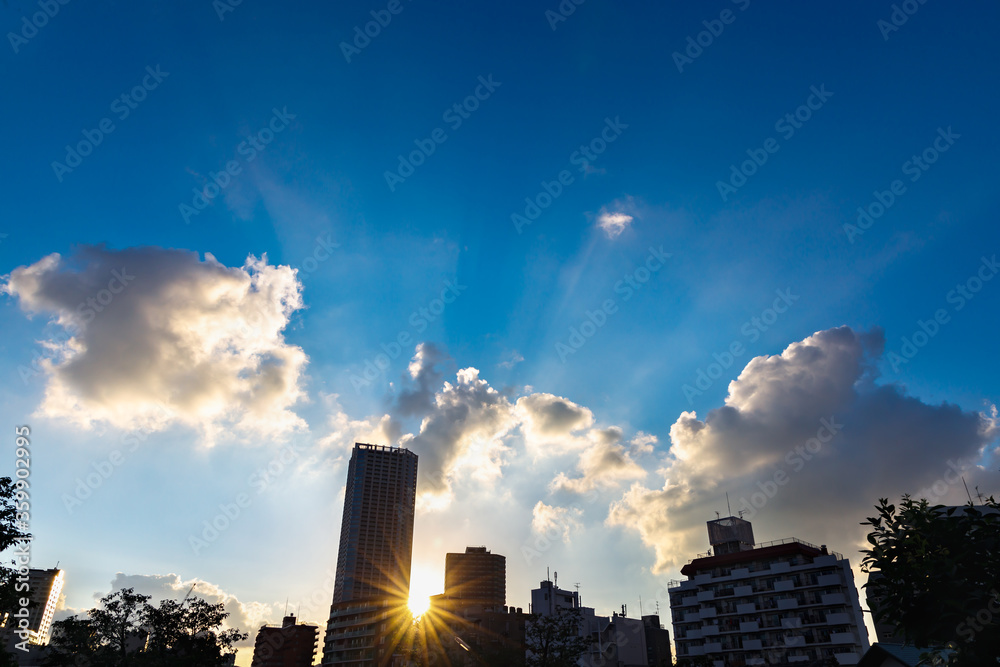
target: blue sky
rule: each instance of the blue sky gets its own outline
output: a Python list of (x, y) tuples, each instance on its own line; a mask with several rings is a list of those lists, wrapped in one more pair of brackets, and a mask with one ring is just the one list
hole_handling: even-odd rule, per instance
[[(376, 432), (440, 464), (451, 496), (417, 513), (415, 570), (438, 592), (445, 553), (480, 543), (508, 556), (509, 603), (523, 605), (548, 564), (581, 583), (584, 599), (600, 609), (655, 592), (704, 542), (703, 522), (724, 508), (724, 490), (745, 497), (776, 459), (762, 453), (733, 469), (732, 448), (764, 447), (724, 433), (708, 444), (680, 426), (685, 410), (702, 420), (725, 403), (766, 422), (780, 455), (797, 435), (781, 426), (840, 405), (859, 421), (844, 435), (877, 448), (837, 451), (843, 465), (869, 466), (905, 455), (915, 463), (871, 486), (817, 476), (799, 487), (830, 483), (849, 512), (934, 482), (953, 455), (986, 464), (967, 473), (992, 491), (998, 282), (987, 282), (958, 309), (952, 290), (967, 283), (997, 251), (997, 7), (913, 3), (903, 23), (890, 2), (771, 6), (755, 0), (696, 5), (586, 1), (556, 22), (559, 5), (438, 3), (325, 3), (194, 5), (69, 2), (36, 31), (23, 27), (40, 5), (10, 0), (0, 13), (7, 38), (4, 181), (8, 192), (1, 241), (3, 422), (32, 426), (34, 559), (67, 569), (67, 607), (87, 608), (117, 574), (209, 581), (262, 618), (274, 618), (277, 601), (311, 595), (334, 560), (350, 438)], [(754, 519), (759, 538), (800, 537), (854, 555), (861, 513), (821, 529), (787, 490)], [(102, 289), (122, 262), (137, 280), (77, 332), (73, 351), (25, 380), (21, 372), (50, 340), (62, 341), (75, 304)], [(245, 315), (252, 300), (278, 327), (211, 349), (204, 376), (183, 374), (193, 350)], [(620, 465), (573, 519), (581, 494), (550, 486), (558, 473), (600, 475), (600, 465), (585, 470), (589, 447), (608, 447)], [(145, 439), (85, 503), (69, 512), (62, 497), (139, 428)], [(809, 355), (788, 354), (789, 375), (748, 363), (805, 341), (858, 372), (853, 379), (824, 379)], [(247, 488), (254, 501), (210, 547), (195, 555), (187, 537)], [(455, 399), (471, 416), (443, 440), (420, 431), (423, 419), (447, 419), (445, 382), (470, 389)], [(805, 409), (792, 392), (770, 392), (766, 408), (729, 387), (744, 372), (747, 388), (811, 381), (816, 401)], [(555, 396), (573, 406), (576, 430), (531, 429), (548, 401), (516, 403), (534, 396)], [(874, 424), (912, 421), (911, 408), (927, 418), (927, 442), (900, 441)], [(258, 292), (218, 308), (218, 280), (256, 274)], [(295, 458), (259, 495), (249, 477), (294, 443)], [(891, 360), (939, 309), (948, 319), (906, 363)], [(556, 515), (561, 536), (536, 560), (520, 553)], [(601, 325), (571, 354), (557, 348), (610, 300)], [(392, 19), (348, 60), (341, 45), (374, 18)], [(409, 341), (367, 384), (355, 381), (399, 335)], [(88, 136), (101, 140), (70, 172), (53, 165)], [(695, 379), (736, 343), (742, 351), (702, 390)], [(859, 234), (857, 209), (888, 198), (897, 179), (892, 204)], [(435, 146), (401, 183), (385, 177), (421, 146)], [(217, 379), (229, 411), (186, 392)], [(170, 397), (163, 420), (132, 398), (145, 391)], [(186, 324), (184, 347), (156, 326), (157, 313)], [(670, 490), (682, 474), (708, 485), (681, 500)], [(780, 292), (794, 297), (771, 324), (756, 325)], [(455, 375), (470, 367), (501, 399), (491, 398)], [(520, 230), (511, 215), (526, 215), (527, 199), (548, 204)], [(661, 511), (672, 517), (636, 530), (635, 516)], [(412, 372), (407, 370), (419, 342), (432, 344)], [(237, 386), (249, 376), (262, 381), (251, 398)], [(821, 387), (846, 383), (832, 405)], [(200, 191), (212, 202), (185, 217)], [(266, 253), (268, 269), (240, 268)], [(315, 606), (311, 619), (322, 623), (328, 601)], [(926, 151), (933, 164), (905, 164)], [(577, 150), (598, 147), (584, 166)], [(751, 175), (731, 182), (731, 165)], [(740, 187), (721, 196), (720, 180)]]

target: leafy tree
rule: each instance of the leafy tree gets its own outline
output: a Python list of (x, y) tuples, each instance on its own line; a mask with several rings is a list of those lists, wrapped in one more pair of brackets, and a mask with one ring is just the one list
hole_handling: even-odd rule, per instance
[[(28, 485), (26, 480), (13, 481), (11, 477), (0, 477), (0, 552), (5, 552), (12, 547), (24, 544), (30, 541), (32, 536), (24, 531), (25, 525), (18, 520), (17, 503), (28, 497)], [(19, 599), (23, 596), (23, 592), (17, 592), (17, 561), (12, 557), (8, 562), (10, 567), (0, 563), (0, 619), (6, 613), (13, 614), (20, 608)], [(0, 667), (17, 664), (13, 657), (0, 645)]]
[(533, 614), (526, 625), (525, 638), (527, 652), (526, 667), (572, 667), (576, 665), (579, 658), (585, 654), (591, 643), (589, 639), (581, 636), (582, 619), (580, 609), (560, 609), (550, 615)]
[(101, 599), (102, 608), (90, 610), (89, 614), (94, 631), (115, 658), (116, 664), (123, 665), (133, 664), (130, 654), (129, 640), (134, 638), (141, 632), (140, 623), (150, 596), (136, 593), (133, 588), (124, 588)]
[[(875, 621), (893, 624), (911, 645), (936, 649), (927, 654), (926, 659), (961, 667), (999, 664), (1000, 648), (1000, 514), (982, 511), (971, 503), (961, 508), (949, 508), (904, 496), (898, 508), (883, 498), (876, 507), (879, 513), (862, 524), (873, 526), (868, 538), (872, 548), (864, 551), (863, 571), (880, 573), (868, 581)], [(1000, 505), (991, 497), (984, 502), (987, 510), (1000, 510)]]
[(157, 606), (150, 605), (148, 596), (136, 593), (133, 588), (125, 588), (102, 598), (100, 607), (88, 611), (89, 620), (83, 620), (75, 616), (55, 624), (48, 664), (53, 666), (168, 667), (201, 667), (221, 664), (223, 656), (234, 651), (236, 643), (247, 638), (247, 634), (234, 629), (221, 631), (220, 627), (229, 615), (221, 603), (211, 604), (199, 598), (184, 601), (164, 600)]

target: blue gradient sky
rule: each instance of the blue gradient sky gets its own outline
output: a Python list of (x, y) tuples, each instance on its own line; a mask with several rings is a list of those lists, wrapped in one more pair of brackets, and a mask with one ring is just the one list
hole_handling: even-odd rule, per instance
[[(651, 476), (670, 451), (670, 428), (685, 410), (703, 416), (726, 401), (728, 387), (753, 357), (776, 354), (814, 333), (845, 325), (858, 332), (881, 329), (890, 353), (940, 308), (952, 316), (927, 346), (898, 370), (882, 355), (879, 380), (930, 406), (951, 402), (966, 412), (987, 411), (997, 399), (995, 342), (1000, 283), (988, 283), (959, 311), (947, 295), (998, 250), (997, 109), (1000, 8), (928, 2), (885, 39), (877, 21), (891, 19), (892, 3), (615, 3), (587, 0), (553, 30), (544, 12), (557, 3), (401, 3), (401, 11), (348, 63), (339, 45), (387, 4), (298, 2), (279, 6), (248, 0), (221, 16), (208, 0), (196, 3), (68, 3), (26, 42), (3, 51), (5, 214), (0, 224), (0, 274), (33, 264), (52, 253), (73, 258), (81, 245), (172, 248), (211, 254), (227, 267), (240, 267), (250, 254), (299, 269), (304, 307), (291, 315), (283, 338), (309, 356), (296, 412), (309, 426), (291, 438), (310, 453), (329, 430), (330, 395), (353, 420), (391, 411), (415, 345), (410, 345), (369, 385), (359, 388), (350, 379), (403, 331), (446, 352), (445, 381), (467, 366), (511, 399), (534, 391), (554, 394), (592, 410), (597, 423), (659, 438), (646, 466)], [(28, 318), (14, 295), (0, 303), (2, 423), (33, 425), (34, 563), (67, 569), (67, 606), (85, 609), (117, 573), (204, 578), (241, 599), (267, 604), (312, 593), (335, 558), (345, 466), (342, 448), (280, 477), (211, 548), (195, 556), (186, 536), (247, 486), (248, 476), (275, 456), (283, 439), (203, 445), (197, 430), (175, 424), (151, 434), (84, 505), (69, 514), (60, 497), (120, 443), (124, 430), (104, 423), (86, 431), (38, 412), (46, 385), (44, 374), (23, 382), (18, 372), (60, 329), (48, 312)], [(659, 586), (650, 545), (633, 532), (603, 524), (614, 489), (585, 520), (581, 540), (530, 564), (517, 553), (530, 531), (531, 506), (546, 493), (512, 471), (490, 493), (516, 499), (494, 518), (468, 511), (417, 519), (415, 569), (439, 578), (446, 552), (481, 543), (508, 555), (509, 603), (523, 605), (548, 564), (583, 584), (584, 601), (609, 609)], [(107, 116), (116, 128), (70, 173), (57, 177), (52, 164)], [(241, 169), (212, 205), (186, 221), (179, 209), (232, 159)], [(724, 202), (716, 184), (773, 136), (780, 148)], [(439, 127), (448, 136), (413, 174), (390, 190), (384, 175)], [(520, 234), (511, 219), (564, 169), (574, 181)], [(608, 298), (618, 307), (583, 347), (562, 361), (556, 347)], [(897, 178), (906, 188), (882, 216), (852, 242), (844, 228)], [(600, 134), (607, 118), (628, 125), (583, 174), (570, 156)], [(726, 9), (733, 20), (679, 73), (673, 56)], [(651, 246), (672, 256), (628, 301), (614, 286), (645, 262)], [(736, 340), (746, 349), (702, 394), (686, 396), (684, 389)], [(147, 66), (169, 74), (123, 119), (111, 103), (143, 81)], [(932, 145), (940, 128), (959, 136), (915, 182), (903, 164)], [(275, 109), (295, 116), (250, 162), (239, 144), (271, 121)], [(442, 115), (476, 91), (481, 76), (499, 85), (456, 129)], [(790, 137), (774, 125), (809, 99), (812, 86), (832, 93)], [(774, 303), (778, 289), (799, 297), (758, 339), (743, 328)], [(422, 332), (410, 317), (446, 290), (445, 280), (461, 287), (460, 295)], [(37, 4), (11, 0), (0, 11), (4, 32), (18, 32)], [(602, 211), (632, 216), (622, 235), (611, 238), (597, 224)], [(794, 534), (818, 543), (822, 538), (781, 523), (757, 531), (766, 540)], [(319, 237), (338, 247), (314, 266)], [(403, 433), (419, 430), (420, 414), (401, 417)], [(326, 601), (311, 616), (322, 623)]]

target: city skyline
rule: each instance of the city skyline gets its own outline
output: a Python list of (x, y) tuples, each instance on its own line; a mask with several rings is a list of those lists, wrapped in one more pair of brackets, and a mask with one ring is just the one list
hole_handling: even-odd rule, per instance
[[(245, 630), (282, 622), (285, 605), (323, 630), (334, 593), (349, 461), (356, 442), (405, 449), (418, 456), (409, 587), (416, 598), (444, 593), (446, 555), (480, 545), (506, 557), (506, 604), (523, 608), (549, 568), (601, 613), (659, 603), (668, 623), (666, 584), (707, 547), (704, 522), (731, 514), (752, 521), (759, 542), (795, 537), (844, 553), (857, 577), (868, 517), (879, 499), (912, 494), (953, 505), (999, 490), (996, 330), (1000, 302), (996, 119), (1000, 9), (913, 0), (778, 6), (753, 0), (619, 6), (604, 0), (425, 5), (407, 0), (275, 5), (233, 0), (178, 5), (12, 0), (0, 7), (6, 91), (4, 183), (8, 208), (0, 224), (0, 416), (8, 432), (6, 470), (15, 471), (15, 427), (29, 430), (31, 566), (65, 570), (61, 619), (128, 585), (157, 599), (182, 599), (192, 586)], [(253, 637), (240, 645), (239, 665), (248, 665)]]

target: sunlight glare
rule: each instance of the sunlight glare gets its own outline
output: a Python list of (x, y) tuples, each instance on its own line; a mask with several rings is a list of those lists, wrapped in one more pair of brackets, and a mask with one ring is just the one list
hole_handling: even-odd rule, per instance
[(410, 595), (408, 602), (408, 606), (411, 613), (414, 618), (421, 616), (429, 609), (430, 603), (430, 596), (415, 593)]

